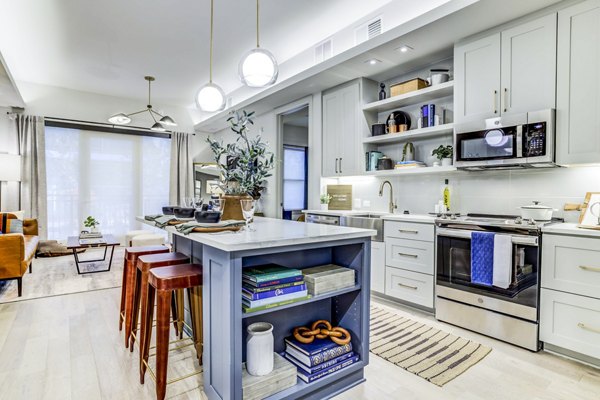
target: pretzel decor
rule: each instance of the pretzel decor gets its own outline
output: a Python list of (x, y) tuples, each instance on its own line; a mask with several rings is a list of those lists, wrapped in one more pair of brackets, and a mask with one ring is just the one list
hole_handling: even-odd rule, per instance
[(324, 339), (328, 337), (335, 343), (339, 345), (347, 345), (351, 340), (351, 335), (346, 329), (339, 327), (333, 327), (329, 321), (325, 320), (318, 320), (313, 323), (310, 330), (309, 328), (303, 326), (294, 328), (293, 333), (294, 338), (301, 343), (308, 344), (313, 342), (315, 338)]

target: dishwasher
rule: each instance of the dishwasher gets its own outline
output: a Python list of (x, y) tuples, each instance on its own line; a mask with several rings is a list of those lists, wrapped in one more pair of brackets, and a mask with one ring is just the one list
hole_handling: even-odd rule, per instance
[(315, 214), (307, 214), (306, 217), (306, 221), (307, 223), (311, 223), (340, 226), (340, 217), (338, 216), (323, 215)]

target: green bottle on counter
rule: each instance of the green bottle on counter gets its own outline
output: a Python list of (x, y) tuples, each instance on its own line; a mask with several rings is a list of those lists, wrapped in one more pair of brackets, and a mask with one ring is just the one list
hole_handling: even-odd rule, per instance
[(451, 211), (450, 204), (450, 196), (451, 196), (449, 184), (449, 180), (445, 178), (445, 182), (443, 190), (443, 203), (447, 212)]

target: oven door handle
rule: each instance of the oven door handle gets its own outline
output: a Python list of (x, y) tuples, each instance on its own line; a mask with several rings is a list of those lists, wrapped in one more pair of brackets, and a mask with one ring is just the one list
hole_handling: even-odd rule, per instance
[[(437, 228), (436, 231), (437, 236), (449, 237), (454, 238), (471, 239), (471, 233), (477, 231), (463, 230), (459, 230), (443, 228)], [(532, 246), (538, 246), (538, 238), (533, 236), (521, 235), (509, 234), (510, 237), (513, 244), (516, 244)]]

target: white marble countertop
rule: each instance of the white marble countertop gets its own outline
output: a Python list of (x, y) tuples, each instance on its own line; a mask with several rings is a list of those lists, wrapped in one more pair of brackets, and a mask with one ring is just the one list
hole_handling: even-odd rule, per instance
[(387, 212), (366, 210), (328, 210), (324, 211), (320, 210), (303, 210), (302, 212), (306, 214), (311, 214), (331, 216), (348, 216), (370, 214), (380, 215), (382, 220), (400, 221), (424, 223), (433, 224), (436, 217), (428, 214), (391, 214)]
[(560, 223), (558, 224), (553, 224), (546, 226), (542, 227), (542, 232), (546, 234), (568, 235), (575, 236), (579, 236), (600, 238), (600, 230), (587, 229), (583, 228), (578, 228), (576, 223)]
[[(330, 216), (343, 216), (363, 214), (369, 213), (372, 211), (364, 210), (322, 210), (302, 210), (302, 213), (309, 214), (323, 215)], [(372, 213), (377, 213), (376, 211)]]
[(436, 216), (425, 214), (386, 214), (381, 217), (383, 220), (396, 221), (412, 222), (419, 223), (434, 224)]
[[(260, 217), (256, 217), (252, 225), (255, 230), (251, 231), (208, 233), (192, 233), (188, 235), (181, 234), (172, 226), (164, 228), (169, 232), (227, 252), (240, 251), (302, 244), (319, 243), (330, 241), (370, 237), (376, 234), (375, 230), (352, 228), (300, 222)], [(137, 217), (136, 220), (154, 227), (154, 222), (147, 221), (142, 217)]]

